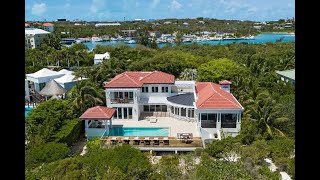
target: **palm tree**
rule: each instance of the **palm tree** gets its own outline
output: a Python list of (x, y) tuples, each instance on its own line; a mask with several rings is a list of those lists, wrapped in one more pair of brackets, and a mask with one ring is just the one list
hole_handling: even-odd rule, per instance
[(197, 73), (197, 69), (192, 69), (188, 68), (186, 69), (182, 72), (181, 73), (179, 79), (184, 80), (196, 80), (198, 76)]
[(75, 108), (79, 110), (82, 113), (88, 108), (98, 105), (102, 105), (103, 103), (102, 97), (103, 99), (103, 97), (94, 86), (92, 83), (88, 83), (88, 82), (83, 81), (76, 84), (67, 95), (67, 96), (70, 100)]
[(286, 136), (281, 130), (275, 127), (278, 122), (280, 122), (287, 121), (287, 117), (285, 117), (281, 116), (281, 112), (279, 112), (280, 108), (276, 108), (276, 102), (268, 92), (269, 91), (264, 91), (260, 93), (259, 93), (255, 100), (254, 104), (253, 105), (248, 107), (251, 115), (251, 119), (255, 120), (258, 122), (258, 126), (262, 132), (262, 134), (266, 134), (268, 139), (269, 138), (273, 138), (275, 134), (282, 136)]

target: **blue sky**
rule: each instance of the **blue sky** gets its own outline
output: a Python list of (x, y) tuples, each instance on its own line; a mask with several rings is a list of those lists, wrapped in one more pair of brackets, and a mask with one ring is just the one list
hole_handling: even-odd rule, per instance
[(126, 20), (139, 19), (147, 19), (182, 18), (189, 18), (204, 17), (220, 19), (227, 19), (248, 20), (263, 21), (276, 20), (284, 18), (292, 18), (295, 14), (295, 0), (26, 0), (25, 11), (26, 21), (44, 20), (51, 21), (60, 18), (65, 18), (69, 20), (74, 20), (76, 19), (90, 21), (121, 21), (125, 18)]

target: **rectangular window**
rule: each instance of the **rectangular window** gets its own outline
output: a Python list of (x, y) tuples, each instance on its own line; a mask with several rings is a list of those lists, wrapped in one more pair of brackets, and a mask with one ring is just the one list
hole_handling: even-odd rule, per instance
[(149, 105), (144, 105), (144, 110), (145, 112), (149, 112)]
[(188, 112), (188, 117), (193, 118), (194, 118), (194, 109), (189, 109)]
[(132, 119), (132, 108), (131, 107), (127, 109), (129, 109), (129, 119)]
[(123, 92), (119, 92), (119, 98), (122, 99), (123, 99)]
[(133, 92), (129, 92), (129, 99), (133, 99)]
[(129, 94), (128, 96), (129, 93), (128, 92), (124, 92), (124, 98), (128, 98)]
[(155, 110), (155, 105), (150, 105), (150, 112), (154, 112)]
[(186, 108), (181, 108), (181, 116), (186, 117)]
[(145, 91), (145, 88), (143, 86), (142, 88), (142, 93), (146, 92)]
[(117, 107), (116, 110), (113, 117), (115, 118), (113, 119), (118, 119), (117, 114)]
[(143, 87), (145, 88), (145, 92), (148, 93), (148, 91), (149, 87)]
[(175, 107), (175, 114), (178, 115), (179, 115), (179, 108)]
[(208, 120), (216, 122), (217, 118), (217, 114), (215, 114), (209, 113), (208, 116)]
[(207, 113), (201, 113), (201, 120), (208, 120), (208, 118)]
[(162, 112), (167, 112), (167, 106), (166, 105), (162, 105)]
[(236, 126), (237, 114), (221, 114), (221, 127), (224, 128), (236, 128)]
[(158, 92), (158, 87), (152, 87), (152, 92)]
[(174, 108), (175, 107), (171, 106), (171, 113), (174, 113)]
[(124, 119), (128, 119), (128, 108), (123, 108), (124, 112), (123, 111)]
[(122, 108), (118, 108), (118, 119), (122, 119)]
[(168, 87), (162, 87), (162, 92), (168, 92)]
[(161, 105), (156, 105), (156, 111), (159, 112), (161, 111)]
[(161, 87), (162, 91), (160, 92), (165, 92), (165, 87)]

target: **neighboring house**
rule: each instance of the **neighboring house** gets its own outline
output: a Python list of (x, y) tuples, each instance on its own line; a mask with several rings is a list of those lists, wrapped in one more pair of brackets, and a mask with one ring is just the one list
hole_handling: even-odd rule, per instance
[(276, 71), (276, 72), (280, 77), (282, 81), (289, 82), (294, 86), (295, 84), (295, 69), (291, 69), (291, 70), (280, 71)]
[(123, 122), (120, 120), (133, 121), (138, 122), (146, 114), (155, 113), (159, 113), (163, 116), (171, 117), (179, 120), (196, 122), (196, 127), (190, 124), (191, 128), (197, 128), (203, 139), (208, 139), (212, 138), (212, 134), (217, 132), (219, 133), (221, 129), (232, 136), (236, 136), (240, 130), (241, 120), (241, 114), (244, 109), (236, 99), (230, 92), (230, 86), (231, 82), (224, 80), (217, 84), (210, 82), (176, 81), (174, 76), (160, 71), (154, 71), (152, 72), (125, 72), (116, 76), (105, 85), (106, 99), (107, 108), (116, 108), (113, 117), (114, 122)]
[(25, 23), (25, 27), (29, 27), (30, 25), (31, 24)]
[(150, 37), (160, 37), (161, 36), (161, 32), (159, 31), (148, 31)]
[(51, 32), (55, 31), (54, 30), (54, 24), (50, 23), (45, 23), (43, 24), (44, 30)]
[(110, 59), (110, 54), (111, 53), (107, 52), (103, 54), (95, 54), (94, 59), (94, 64), (101, 64), (103, 60)]
[(74, 75), (72, 75), (73, 71), (70, 71), (63, 69), (57, 72), (58, 71), (53, 71), (46, 68), (44, 68), (34, 73), (28, 74), (26, 75), (27, 79), (25, 79), (31, 82), (31, 88), (39, 92), (43, 89), (48, 82), (53, 79), (58, 83), (64, 88), (68, 91), (74, 86), (77, 81), (88, 79), (86, 78), (77, 78), (76, 80)]
[(183, 25), (188, 26), (189, 24), (190, 23), (184, 22)]
[(55, 81), (65, 89), (68, 91), (70, 91), (73, 86), (75, 86), (76, 82), (81, 80), (85, 80), (89, 78), (76, 78), (75, 75), (71, 74), (73, 73), (73, 71), (69, 71), (64, 69), (61, 70), (57, 72), (60, 73), (66, 74), (65, 75), (59, 78), (54, 79)]
[(50, 34), (50, 32), (45, 31), (41, 29), (33, 28), (25, 28), (25, 49), (30, 49), (39, 48), (41, 43), (43, 39), (48, 37), (48, 34)]
[(172, 24), (172, 22), (168, 21), (167, 21), (162, 24)]

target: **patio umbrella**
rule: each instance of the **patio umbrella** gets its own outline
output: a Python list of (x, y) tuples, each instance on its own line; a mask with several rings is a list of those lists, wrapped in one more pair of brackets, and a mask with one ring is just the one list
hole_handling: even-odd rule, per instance
[(52, 78), (52, 80), (48, 82), (45, 86), (39, 93), (40, 94), (46, 96), (62, 95), (62, 94), (66, 93), (66, 90), (54, 80)]

